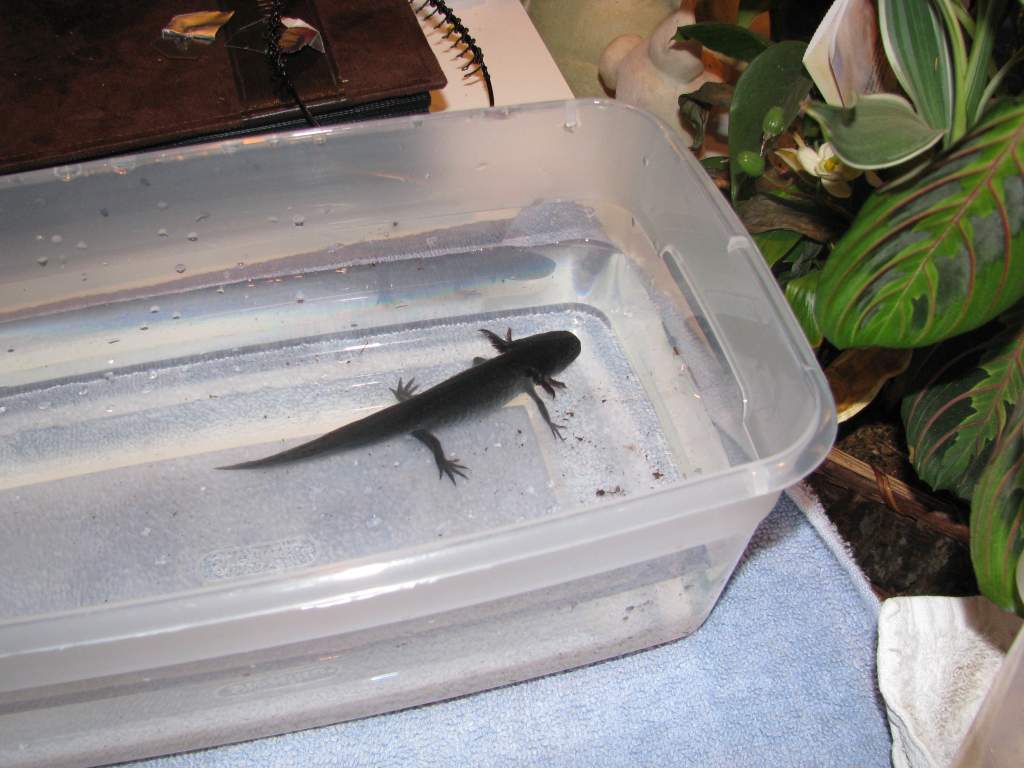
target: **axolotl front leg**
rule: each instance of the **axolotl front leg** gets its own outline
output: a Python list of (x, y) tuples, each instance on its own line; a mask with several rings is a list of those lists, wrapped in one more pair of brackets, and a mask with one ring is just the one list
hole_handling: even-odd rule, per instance
[[(564, 441), (565, 437), (561, 434), (561, 430), (566, 426), (562, 424), (556, 424), (551, 418), (548, 410), (545, 404), (533, 387), (526, 386), (524, 391), (536, 404), (540, 414), (551, 430), (554, 436)], [(550, 377), (543, 377), (540, 384), (552, 397), (555, 397), (555, 391), (553, 387), (565, 388), (565, 384)], [(478, 365), (485, 362), (485, 358), (480, 357), (476, 357), (472, 360), (474, 365)]]

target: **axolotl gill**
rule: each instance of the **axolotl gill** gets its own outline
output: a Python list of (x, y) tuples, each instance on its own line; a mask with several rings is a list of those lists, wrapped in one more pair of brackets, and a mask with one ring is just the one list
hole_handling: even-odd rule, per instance
[(491, 359), (475, 358), (472, 366), (419, 393), (413, 379), (404, 383), (401, 379), (391, 391), (398, 402), (300, 445), (263, 458), (218, 468), (228, 470), (265, 468), (324, 454), (352, 450), (405, 434), (414, 437), (432, 451), (441, 479), (446, 475), (455, 484), (457, 475), (465, 479), (467, 467), (453, 457), (447, 457), (435, 432), (447, 426), (502, 406), (523, 392), (535, 402), (543, 419), (555, 437), (562, 439), (561, 430), (564, 426), (555, 423), (534, 387), (540, 387), (552, 397), (564, 384), (553, 377), (568, 367), (580, 354), (581, 342), (573, 333), (566, 331), (550, 331), (513, 340), (510, 328), (504, 338), (488, 330), (481, 330), (499, 354)]

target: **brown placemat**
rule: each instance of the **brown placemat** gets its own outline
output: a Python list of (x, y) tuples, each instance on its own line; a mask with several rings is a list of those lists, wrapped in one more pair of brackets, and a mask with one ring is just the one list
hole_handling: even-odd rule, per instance
[[(0, 98), (5, 114), (0, 120), (0, 174), (78, 161), (116, 153), (237, 132), (293, 124), (302, 117), (260, 53), (230, 46), (262, 13), (256, 0), (162, 0), (148, 4), (130, 0), (6, 0), (0, 34)], [(285, 15), (303, 19), (321, 31), (326, 54), (308, 48), (286, 58), (289, 76), (310, 111), (331, 120), (425, 109), (428, 91), (444, 87), (446, 80), (407, 0), (293, 0), (285, 4)], [(160, 40), (160, 31), (174, 14), (219, 8), (237, 11), (210, 46), (192, 46), (180, 56)]]

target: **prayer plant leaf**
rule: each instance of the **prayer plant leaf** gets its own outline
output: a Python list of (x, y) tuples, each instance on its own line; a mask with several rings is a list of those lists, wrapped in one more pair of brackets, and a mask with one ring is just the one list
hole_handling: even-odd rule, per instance
[(1016, 98), (989, 112), (983, 122), (912, 184), (873, 193), (829, 257), (819, 283), (818, 319), (825, 336), (839, 348), (858, 346), (920, 347), (972, 330), (997, 316), (1024, 296), (1024, 100)]
[(823, 337), (815, 316), (815, 304), (817, 287), (820, 276), (820, 270), (814, 270), (800, 277), (793, 279), (786, 283), (784, 293), (792, 310), (802, 329), (811, 347), (816, 348), (822, 343)]
[(1024, 401), (1024, 302), (990, 324), (919, 353), (901, 408), (911, 461), (920, 478), (934, 488), (952, 491), (965, 499), (970, 499), (977, 479), (988, 462), (993, 447), (1005, 431), (1010, 410), (1015, 403)]
[(1016, 612), (1024, 617), (1024, 603), (1016, 585), (1017, 564), (1024, 549), (1024, 399), (1016, 404), (1003, 437), (994, 449), (988, 465), (978, 480), (971, 506), (970, 528), (971, 534), (970, 545), (972, 562), (981, 592), (1004, 610)]

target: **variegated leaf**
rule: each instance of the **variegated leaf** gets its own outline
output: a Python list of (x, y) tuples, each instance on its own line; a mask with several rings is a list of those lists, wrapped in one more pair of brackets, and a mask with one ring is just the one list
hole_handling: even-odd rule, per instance
[(919, 112), (930, 126), (945, 131), (951, 126), (954, 100), (953, 70), (950, 51), (943, 25), (932, 0), (879, 0), (878, 4), (880, 33), (887, 57), (900, 83), (912, 99)]
[(1024, 297), (1024, 99), (1012, 99), (989, 111), (981, 124), (911, 186), (873, 193), (828, 259), (819, 285), (818, 320), (826, 337), (838, 347), (865, 346), (916, 347), (934, 343), (982, 325)]

